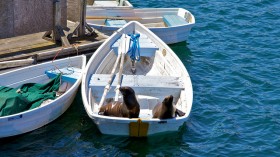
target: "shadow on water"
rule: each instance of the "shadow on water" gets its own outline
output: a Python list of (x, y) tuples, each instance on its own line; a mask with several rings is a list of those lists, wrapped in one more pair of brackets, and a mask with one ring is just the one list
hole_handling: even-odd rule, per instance
[(191, 55), (192, 53), (188, 46), (190, 44), (186, 41), (177, 43), (167, 45), (170, 46), (173, 51), (177, 54), (181, 54), (182, 53), (186, 55)]
[[(175, 132), (160, 134), (152, 136), (141, 138), (131, 137), (119, 136), (103, 135), (98, 131), (96, 131), (97, 127), (92, 125), (92, 126), (80, 132), (81, 132), (80, 140), (90, 143), (94, 148), (100, 150), (96, 153), (99, 155), (117, 155), (115, 156), (128, 154), (132, 156), (160, 155), (173, 155), (177, 153), (181, 153), (181, 149), (177, 146), (183, 144), (183, 140), (182, 136), (187, 131), (185, 125), (181, 128), (179, 132)], [(106, 149), (108, 151), (101, 152)]]
[(168, 45), (172, 49), (182, 62), (185, 66), (187, 66), (191, 64), (192, 60), (192, 52), (189, 48), (189, 43), (188, 43), (184, 41), (184, 42), (177, 43)]

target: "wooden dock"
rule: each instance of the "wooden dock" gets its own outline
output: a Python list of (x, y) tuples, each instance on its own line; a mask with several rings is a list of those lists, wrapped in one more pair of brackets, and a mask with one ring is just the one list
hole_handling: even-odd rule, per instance
[[(52, 3), (46, 0), (40, 1), (36, 1), (32, 0), (28, 3), (20, 3), (23, 9), (19, 10), (15, 9), (20, 5), (16, 2), (5, 0), (1, 4), (9, 6), (2, 9), (0, 17), (0, 22), (11, 21), (9, 22), (3, 23), (5, 27), (0, 28), (0, 70), (5, 69), (35, 64), (42, 61), (51, 60), (56, 56), (57, 58), (88, 53), (93, 53), (105, 40), (108, 36), (104, 35), (101, 33), (91, 29), (85, 22), (85, 18), (86, 0), (68, 0), (70, 1), (63, 0)], [(38, 7), (45, 10), (42, 11), (37, 8), (36, 12), (29, 13), (23, 11), (36, 5), (38, 5)], [(71, 14), (67, 15), (66, 9), (71, 10)], [(11, 27), (14, 25), (22, 25), (25, 27)], [(53, 11), (44, 12), (46, 11), (46, 7)], [(24, 15), (29, 15), (24, 19), (23, 20)], [(72, 20), (66, 22), (66, 18)], [(13, 12), (14, 16), (10, 16)], [(65, 7), (67, 2), (67, 8)], [(46, 22), (50, 22), (50, 25)]]
[[(88, 53), (93, 53), (104, 41), (108, 37), (96, 31), (90, 35), (86, 35), (81, 37), (74, 37), (69, 41), (71, 45), (68, 47), (63, 47), (61, 43), (56, 43), (43, 39), (42, 36), (46, 33), (44, 32), (14, 37), (4, 39), (0, 39), (0, 70), (3, 69), (34, 64), (41, 61), (53, 59), (56, 54), (57, 58)], [(69, 25), (75, 25), (73, 23)]]
[[(46, 40), (42, 38), (45, 32), (38, 32), (40, 33), (31, 34), (20, 36), (10, 38), (0, 39), (0, 62), (5, 61), (17, 59), (21, 59), (31, 57), (35, 55), (36, 54), (42, 54), (43, 52), (60, 50), (60, 49), (64, 47), (59, 43), (55, 43), (51, 41)], [(103, 40), (107, 38), (108, 37), (104, 35), (96, 31), (95, 30), (96, 34), (88, 35), (81, 37), (74, 37), (69, 41), (72, 47), (73, 46), (78, 46), (78, 47), (85, 44), (96, 43), (95, 47), (101, 45), (97, 43), (102, 43)], [(73, 27), (74, 23), (72, 22), (68, 22), (68, 24), (71, 30), (71, 24)], [(80, 52), (84, 51), (85, 50), (81, 50)]]

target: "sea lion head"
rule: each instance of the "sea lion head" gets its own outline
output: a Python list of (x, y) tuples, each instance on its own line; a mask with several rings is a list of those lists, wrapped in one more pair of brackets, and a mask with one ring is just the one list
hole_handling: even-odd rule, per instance
[(152, 114), (153, 112), (153, 118), (165, 119), (172, 118), (173, 118), (174, 109), (173, 104), (173, 96), (171, 95), (167, 96), (166, 96), (162, 102), (163, 103), (158, 103), (153, 109)]
[(171, 95), (167, 96), (166, 96), (162, 103), (164, 105), (169, 108), (172, 108), (173, 103), (172, 105), (173, 101), (173, 96)]
[(125, 87), (120, 87), (119, 89), (123, 96), (135, 95), (135, 94), (134, 90), (130, 87), (124, 86)]
[(131, 118), (138, 118), (139, 116), (140, 110), (140, 106), (137, 100), (134, 90), (130, 87), (124, 86), (125, 87), (120, 87), (119, 89), (123, 96), (123, 101), (125, 106), (126, 104), (127, 110), (128, 108), (129, 113), (128, 117)]

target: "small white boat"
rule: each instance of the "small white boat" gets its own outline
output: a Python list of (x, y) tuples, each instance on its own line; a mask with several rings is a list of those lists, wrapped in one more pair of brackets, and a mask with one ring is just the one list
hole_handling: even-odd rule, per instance
[(127, 0), (88, 0), (88, 4), (87, 7), (91, 7), (97, 9), (109, 9), (114, 8), (125, 9), (129, 9), (133, 8), (132, 4)]
[(190, 32), (195, 23), (195, 19), (193, 15), (188, 10), (181, 8), (151, 8), (131, 9), (127, 10), (121, 9), (94, 9), (88, 7), (86, 15), (87, 15), (87, 23), (92, 27), (106, 34), (111, 35), (115, 31), (120, 28), (125, 24), (130, 21), (137, 21), (147, 27), (167, 44), (182, 42), (187, 40)]
[[(86, 57), (83, 55), (79, 56), (71, 57), (63, 59), (59, 59), (52, 61), (36, 65), (34, 65), (18, 69), (8, 72), (0, 74), (0, 87), (15, 89), (21, 88), (28, 83), (45, 84), (51, 80), (51, 78), (58, 78), (57, 75), (61, 75), (58, 81), (60, 81), (59, 85), (59, 89), (56, 96), (54, 100), (49, 99), (45, 101), (39, 106), (32, 109), (9, 115), (5, 115), (0, 117), (0, 138), (12, 136), (22, 134), (39, 128), (51, 122), (57, 118), (65, 112), (72, 103), (74, 99), (82, 78), (83, 71), (85, 67), (86, 63)], [(21, 93), (21, 91), (17, 89), (17, 93)], [(3, 92), (1, 96), (5, 95), (3, 94)], [(3, 97), (1, 98), (3, 101)]]
[[(128, 23), (122, 28), (118, 30), (109, 37), (97, 50), (90, 59), (86, 67), (85, 74), (82, 81), (82, 98), (87, 115), (95, 122), (102, 134), (132, 136), (147, 136), (159, 133), (178, 131), (179, 127), (183, 125), (189, 117), (192, 106), (193, 96), (192, 86), (190, 77), (184, 65), (174, 52), (159, 38), (147, 28), (138, 22), (134, 21)], [(99, 112), (100, 107), (113, 99), (118, 101), (122, 101), (122, 97), (118, 93), (118, 87), (130, 86), (135, 91), (140, 107), (140, 111), (139, 118), (126, 118), (100, 115)], [(173, 95), (173, 104), (178, 109), (185, 113), (185, 115), (163, 119), (153, 118), (152, 109), (168, 95)], [(130, 44), (130, 38), (126, 36), (128, 34), (139, 34), (140, 55), (137, 57), (140, 61), (131, 60), (129, 55), (126, 53)], [(120, 67), (118, 65), (120, 61)], [(117, 89), (115, 93), (115, 88)]]

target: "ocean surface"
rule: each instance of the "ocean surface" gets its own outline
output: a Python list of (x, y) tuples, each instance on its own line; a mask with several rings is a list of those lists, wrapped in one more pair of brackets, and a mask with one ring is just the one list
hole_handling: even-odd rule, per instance
[(87, 115), (83, 107), (81, 97), (79, 92), (74, 102), (66, 113), (52, 123), (35, 131), (14, 137), (0, 140), (0, 156), (14, 156), (18, 157), (33, 156), (90, 156), (172, 156), (242, 156), (261, 156), (280, 156), (280, 0), (233, 0), (229, 1), (215, 0), (171, 0), (129, 0), (137, 8), (146, 7), (179, 7), (184, 8), (192, 12), (196, 19), (196, 23), (191, 32), (188, 42), (170, 45), (185, 65), (192, 79), (194, 94), (194, 101), (190, 119), (179, 132), (160, 136), (140, 139), (102, 135)]

